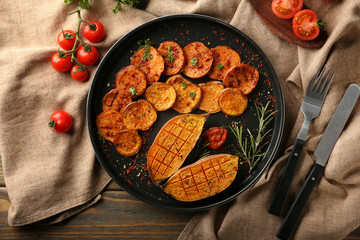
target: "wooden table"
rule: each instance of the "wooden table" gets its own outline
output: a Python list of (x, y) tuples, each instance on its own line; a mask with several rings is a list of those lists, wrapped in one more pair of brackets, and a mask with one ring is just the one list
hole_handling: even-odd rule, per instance
[[(121, 189), (116, 183), (112, 182), (104, 191), (102, 200), (86, 210), (58, 224), (47, 226), (36, 226), (12, 227), (7, 224), (7, 212), (10, 205), (6, 190), (0, 156), (0, 239), (77, 239), (81, 238), (90, 239), (96, 238), (103, 239), (176, 239), (179, 235), (193, 214), (168, 211), (154, 207), (136, 199)], [(360, 239), (360, 228), (350, 234), (346, 239)]]

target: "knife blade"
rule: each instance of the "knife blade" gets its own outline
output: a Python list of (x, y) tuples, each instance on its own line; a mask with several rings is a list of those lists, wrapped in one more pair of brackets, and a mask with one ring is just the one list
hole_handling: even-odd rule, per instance
[(326, 128), (315, 150), (314, 154), (316, 161), (312, 168), (310, 170), (299, 193), (290, 208), (276, 236), (281, 239), (288, 239), (294, 227), (298, 220), (302, 210), (306, 203), (316, 183), (320, 177), (335, 145), (337, 140), (341, 133), (360, 95), (360, 86), (357, 84), (351, 84), (348, 88), (337, 107)]

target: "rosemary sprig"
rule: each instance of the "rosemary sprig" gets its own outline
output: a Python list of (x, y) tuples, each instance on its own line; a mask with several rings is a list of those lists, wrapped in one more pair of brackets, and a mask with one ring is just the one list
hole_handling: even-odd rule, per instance
[(266, 136), (273, 130), (269, 129), (268, 131), (264, 132), (268, 124), (272, 121), (274, 112), (268, 109), (270, 101), (264, 106), (259, 103), (259, 107), (256, 103), (255, 105), (257, 113), (259, 125), (255, 137), (249, 129), (246, 129), (249, 135), (249, 138), (244, 138), (243, 135), (244, 130), (243, 126), (241, 126), (239, 122), (233, 122), (230, 128), (237, 140), (240, 148), (240, 154), (249, 164), (251, 171), (259, 161), (264, 156), (265, 152), (262, 152), (263, 147), (270, 141), (263, 141)]

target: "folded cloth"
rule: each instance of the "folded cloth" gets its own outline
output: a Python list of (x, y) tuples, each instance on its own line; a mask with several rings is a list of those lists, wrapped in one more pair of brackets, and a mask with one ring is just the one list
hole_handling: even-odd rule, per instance
[[(256, 185), (242, 194), (234, 201), (224, 206), (217, 207), (205, 212), (199, 213), (192, 218), (178, 239), (277, 239), (276, 234), (283, 220), (283, 216), (279, 217), (272, 215), (267, 212), (274, 190), (286, 163), (287, 158), (304, 119), (300, 110), (300, 106), (309, 83), (319, 67), (324, 63), (337, 71), (320, 115), (311, 123), (308, 138), (291, 187), (285, 208), (288, 209), (303, 183), (307, 173), (314, 163), (313, 152), (325, 129), (336, 107), (350, 83), (360, 83), (359, 71), (360, 67), (359, 55), (360, 51), (360, 2), (349, 0), (325, 2), (321, 1), (303, 1), (309, 8), (314, 10), (325, 23), (329, 36), (325, 44), (319, 49), (308, 49), (290, 44), (274, 35), (261, 21), (256, 15), (248, 1), (240, 1), (236, 11), (230, 23), (251, 37), (265, 52), (274, 66), (282, 86), (286, 105), (286, 119), (283, 140), (279, 150), (279, 155), (267, 172), (263, 175)], [(359, 103), (357, 103), (327, 163), (323, 176), (313, 191), (303, 211), (297, 228), (291, 237), (295, 239), (341, 239), (345, 237), (360, 225), (359, 213), (360, 179), (360, 149), (357, 145), (360, 141), (360, 118)]]

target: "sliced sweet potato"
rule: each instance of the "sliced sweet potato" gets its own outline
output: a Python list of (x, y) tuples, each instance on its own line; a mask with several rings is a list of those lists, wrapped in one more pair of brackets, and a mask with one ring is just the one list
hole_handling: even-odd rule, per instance
[(240, 64), (229, 69), (224, 78), (223, 83), (225, 87), (234, 88), (238, 88), (246, 95), (250, 93), (255, 87), (256, 86), (259, 79), (259, 74), (258, 70), (254, 67), (250, 65), (246, 64)]
[[(131, 94), (132, 97), (137, 97), (141, 95), (145, 92), (147, 86), (146, 77), (144, 73), (136, 67), (132, 65), (130, 65), (117, 72), (115, 80), (116, 88), (130, 93), (132, 92), (136, 94)], [(131, 87), (136, 89), (136, 91), (130, 91)]]
[(123, 122), (126, 128), (132, 130), (140, 130), (144, 131), (149, 129), (155, 122), (157, 118), (157, 114), (156, 110), (151, 103), (146, 100), (140, 99), (140, 100), (130, 103), (125, 109), (123, 113)]
[(210, 70), (211, 66), (213, 62), (213, 56), (211, 50), (202, 43), (200, 42), (193, 42), (185, 46), (183, 50), (185, 57), (184, 74), (189, 77), (192, 78), (200, 78), (206, 75)]
[(106, 111), (113, 110), (117, 111), (121, 113), (122, 113), (125, 108), (128, 104), (132, 102), (131, 94), (129, 92), (122, 90), (118, 89), (114, 89), (110, 91), (103, 97), (102, 102), (102, 107), (104, 112)]
[(180, 113), (189, 113), (193, 111), (198, 105), (202, 96), (200, 87), (184, 78), (180, 75), (174, 75), (167, 80), (166, 83), (170, 85), (175, 89), (176, 93), (176, 99), (174, 104), (172, 108), (176, 111)]
[(238, 116), (242, 114), (246, 108), (247, 107), (248, 99), (239, 88), (225, 88), (221, 94), (220, 93), (219, 101), (219, 105), (223, 113), (229, 116)]
[(153, 84), (146, 90), (145, 94), (145, 98), (154, 106), (157, 111), (164, 111), (169, 109), (174, 105), (176, 98), (176, 92), (174, 88), (170, 85), (166, 83), (161, 82), (157, 82)]
[(202, 115), (189, 114), (185, 115), (180, 115), (173, 118), (166, 123), (159, 132), (148, 152), (147, 165), (148, 170), (153, 181), (156, 184), (169, 177), (176, 171), (179, 169), (195, 145), (202, 132), (203, 127), (208, 115)]
[(158, 49), (158, 52), (162, 55), (164, 60), (165, 66), (163, 73), (163, 74), (168, 75), (173, 75), (179, 73), (183, 67), (185, 62), (184, 52), (179, 44), (173, 41), (166, 41), (161, 43)]
[(214, 60), (208, 75), (211, 79), (219, 80), (223, 80), (226, 73), (233, 66), (241, 64), (241, 60), (239, 54), (228, 46), (218, 46), (216, 47), (211, 49), (213, 56)]
[(236, 176), (238, 168), (238, 156), (227, 154), (215, 154), (202, 159), (177, 171), (167, 182), (163, 187), (163, 190), (178, 200), (188, 202), (200, 200), (214, 195), (226, 189), (234, 180)]
[(210, 113), (215, 113), (220, 111), (220, 107), (218, 102), (220, 94), (224, 89), (224, 87), (222, 83), (218, 81), (209, 81), (209, 82), (198, 84), (200, 86), (201, 90), (202, 97), (198, 106), (199, 109)]
[(109, 111), (103, 112), (97, 116), (96, 121), (97, 128), (101, 136), (105, 139), (109, 141), (113, 142), (116, 135), (118, 133), (123, 130), (127, 129), (126, 128), (123, 123), (122, 118), (122, 113), (121, 115), (118, 111), (114, 111), (113, 110)]
[(125, 130), (116, 134), (115, 139), (114, 137), (114, 142), (116, 150), (120, 155), (125, 156), (132, 156), (138, 153), (141, 147), (142, 143), (142, 139), (136, 130)]
[(150, 85), (153, 83), (158, 81), (161, 75), (164, 70), (164, 62), (163, 58), (155, 48), (151, 46), (149, 46), (148, 51), (146, 48), (142, 48), (135, 52), (131, 59), (131, 65), (134, 65), (145, 73), (147, 81), (147, 84)]

